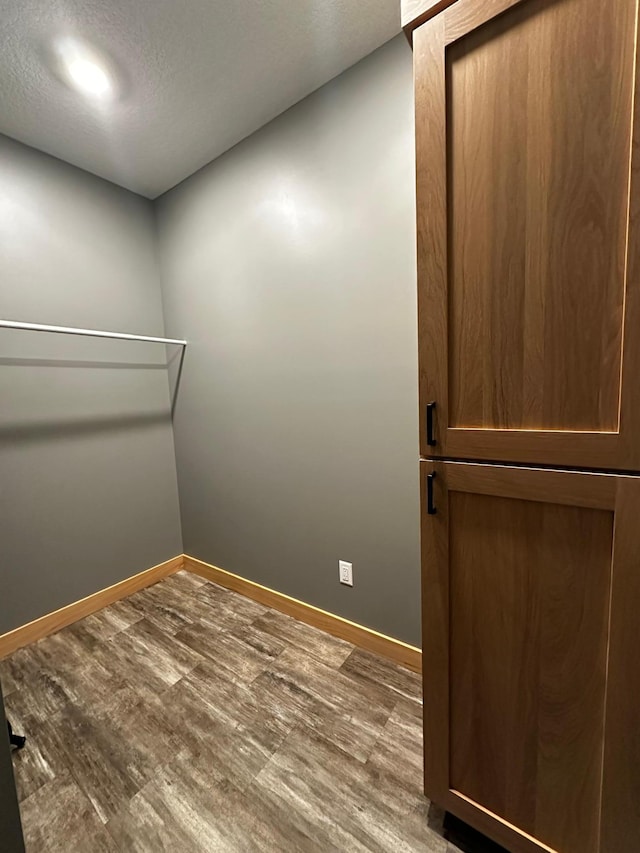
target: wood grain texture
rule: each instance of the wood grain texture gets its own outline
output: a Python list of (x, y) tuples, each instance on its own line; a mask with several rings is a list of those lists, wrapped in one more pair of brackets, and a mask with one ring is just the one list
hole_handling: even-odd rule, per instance
[(611, 510), (615, 507), (619, 479), (616, 475), (574, 472), (568, 477), (566, 471), (523, 468), (482, 464), (450, 463), (447, 467), (447, 482), (449, 490), (480, 495), (499, 495), (506, 498), (575, 507)]
[(189, 556), (184, 555), (184, 568), (224, 587), (235, 591), (255, 601), (278, 610), (303, 622), (370, 651), (388, 658), (415, 672), (421, 672), (421, 650), (415, 647), (283, 594)]
[(634, 343), (622, 350), (623, 328), (640, 325), (640, 302), (627, 287), (627, 239), (635, 241), (635, 171), (631, 168), (636, 16), (637, 0), (602, 4), (594, 0), (460, 0), (414, 32), (416, 99), (419, 312), (421, 416), (428, 401), (437, 400), (436, 447), (427, 447), (421, 422), (421, 455), (572, 465), (622, 470), (640, 467), (640, 446), (630, 438), (640, 425), (640, 396), (633, 379), (640, 362)]
[[(459, 6), (446, 18), (445, 33), (445, 44), (448, 45), (475, 30), (506, 12), (523, 3), (531, 4), (532, 0), (459, 0)], [(559, 0), (541, 0), (547, 5), (561, 1)]]
[[(422, 650), (425, 794), (445, 809), (449, 796), (449, 715), (449, 637), (450, 633), (449, 582), (449, 530), (448, 513), (442, 511), (448, 501), (446, 483), (443, 478), (444, 464), (420, 463), (421, 492), (422, 612)], [(428, 515), (425, 506), (426, 478), (429, 473), (437, 473), (434, 487), (435, 515)]]
[(560, 852), (544, 844), (521, 830), (513, 824), (497, 816), (487, 809), (456, 791), (450, 791), (450, 808), (459, 818), (507, 849), (516, 853), (558, 853)]
[(614, 545), (615, 562), (611, 606), (603, 785), (601, 849), (603, 853), (635, 853), (640, 847), (640, 670), (638, 664), (638, 612), (640, 605), (640, 479), (626, 479), (621, 486), (620, 508), (617, 512)]
[[(428, 472), (435, 471), (435, 516), (422, 515), (423, 569), (423, 664), (425, 743), (425, 790), (429, 797), (516, 853), (554, 849), (567, 853), (612, 853), (616, 845), (600, 846), (600, 812), (611, 582), (618, 574), (620, 523), (639, 509), (630, 499), (630, 489), (640, 497), (639, 478), (441, 462), (421, 463), (422, 486)], [(623, 814), (638, 790), (637, 756), (624, 752), (623, 741), (640, 724), (640, 701), (622, 686), (629, 677), (631, 628), (620, 648), (616, 704), (626, 726), (612, 731), (611, 776), (616, 776), (616, 762), (625, 762), (622, 780), (633, 788), (623, 806), (612, 808), (610, 829), (637, 841), (638, 824)], [(633, 607), (629, 579), (621, 585), (620, 606)]]
[(401, 25), (410, 40), (414, 30), (425, 22), (453, 4), (457, 0), (402, 0), (401, 5)]
[[(409, 853), (459, 853), (431, 826), (421, 786), (420, 676), (188, 572), (181, 572), (0, 661), (8, 715), (28, 737), (27, 748), (13, 755), (28, 853), (117, 853), (291, 851), (299, 853), (402, 851)], [(150, 680), (146, 674), (156, 671), (177, 677)]]
[[(447, 284), (447, 196), (446, 117), (445, 113), (446, 91), (444, 52), (444, 17), (438, 16), (419, 27), (414, 36), (416, 155), (417, 169), (417, 260), (418, 282), (418, 325), (420, 446), (422, 455), (442, 454), (448, 407), (448, 350), (446, 343), (448, 333)], [(426, 444), (426, 404), (433, 399), (437, 401), (434, 436), (437, 443), (434, 448)]]
[[(159, 565), (0, 636), (0, 659), (18, 649), (30, 644), (131, 595), (184, 568), (194, 574), (237, 592), (251, 600), (276, 609), (301, 621), (367, 650), (388, 658), (414, 672), (420, 672), (422, 666), (420, 649), (268, 588), (187, 555), (181, 555)], [(163, 621), (180, 627), (180, 616), (167, 609), (163, 614)]]
[[(635, 0), (603, 4), (597, 0), (530, 0), (516, 4), (496, 0), (492, 3), (459, 3), (446, 17), (446, 32), (469, 33), (448, 48), (449, 214), (450, 426), (616, 432), (618, 427), (632, 100)], [(510, 4), (511, 10), (481, 29), (468, 8), (481, 9), (484, 17)]]
[(607, 636), (613, 526), (612, 512), (453, 491), (449, 493), (451, 646), (450, 786), (535, 838), (564, 853), (595, 853), (598, 844)]
[(628, 430), (625, 434), (603, 433), (574, 433), (558, 431), (497, 430), (452, 428), (444, 429), (440, 424), (438, 431), (443, 438), (439, 456), (445, 449), (449, 458), (529, 463), (602, 470), (635, 470), (640, 468), (640, 464), (635, 460), (639, 449), (634, 447)]
[(15, 629), (0, 636), (0, 658), (7, 656), (16, 650), (39, 640), (139, 590), (143, 589), (176, 572), (182, 567), (183, 557), (180, 555), (167, 561), (124, 580), (107, 588)]
[[(636, 333), (640, 325), (640, 287), (636, 286), (640, 278), (640, 109), (638, 103), (638, 94), (640, 90), (640, 64), (637, 53), (640, 36), (638, 22), (636, 18), (636, 58), (634, 87), (635, 107), (633, 118), (633, 143), (631, 155), (631, 173), (629, 203), (629, 225), (627, 255), (627, 281), (636, 285), (627, 288), (624, 315), (624, 353), (620, 418), (620, 434), (624, 444), (624, 457), (629, 460), (629, 467), (640, 471), (640, 449), (638, 421), (638, 412), (640, 412), (640, 384), (636, 380), (640, 358), (640, 336)], [(636, 15), (640, 10), (640, 3)]]

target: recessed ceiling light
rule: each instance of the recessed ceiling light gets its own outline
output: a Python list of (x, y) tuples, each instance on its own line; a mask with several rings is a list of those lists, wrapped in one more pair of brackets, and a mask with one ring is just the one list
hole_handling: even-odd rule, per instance
[(79, 90), (89, 95), (103, 96), (109, 93), (111, 86), (109, 78), (105, 70), (96, 63), (87, 59), (78, 58), (71, 61), (68, 66), (68, 73), (75, 87)]
[(77, 91), (88, 97), (99, 100), (105, 100), (111, 98), (115, 93), (115, 86), (113, 77), (108, 68), (107, 64), (97, 52), (89, 46), (72, 37), (65, 37), (58, 40), (55, 45), (55, 51), (60, 69), (66, 82)]

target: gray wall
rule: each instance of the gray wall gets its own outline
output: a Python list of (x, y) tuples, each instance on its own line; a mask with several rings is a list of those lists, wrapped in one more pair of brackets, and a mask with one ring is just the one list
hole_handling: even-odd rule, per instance
[[(185, 552), (208, 562), (410, 642), (419, 644), (418, 466), (414, 163), (411, 51), (402, 35), (160, 199), (157, 205), (166, 331), (190, 339), (176, 413), (175, 431)], [(354, 589), (338, 584), (338, 559), (354, 562)]]
[[(182, 552), (165, 349), (161, 346), (0, 330), (0, 632), (4, 632)], [(152, 204), (139, 197), (6, 138), (0, 136), (0, 316), (5, 319), (162, 335), (163, 331)]]

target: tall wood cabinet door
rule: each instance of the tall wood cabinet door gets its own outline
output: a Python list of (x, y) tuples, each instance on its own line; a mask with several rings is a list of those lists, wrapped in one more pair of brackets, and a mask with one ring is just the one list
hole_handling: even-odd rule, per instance
[(422, 456), (554, 464), (591, 468), (640, 470), (640, 129), (636, 83), (637, 0), (460, 0), (414, 31), (416, 103), (421, 426)]
[(640, 848), (640, 668), (635, 650), (640, 602), (640, 478), (475, 464), (422, 462), (423, 627), (425, 790), (428, 797), (516, 853), (553, 850), (562, 853), (636, 853)]

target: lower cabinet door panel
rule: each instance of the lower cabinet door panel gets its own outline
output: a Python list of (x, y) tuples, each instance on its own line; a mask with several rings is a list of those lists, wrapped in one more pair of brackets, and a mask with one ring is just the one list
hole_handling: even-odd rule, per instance
[(640, 849), (640, 667), (633, 665), (636, 616), (640, 603), (640, 478), (464, 463), (422, 462), (423, 634), (425, 741), (425, 791), (430, 798), (516, 853), (553, 850), (562, 853), (631, 853)]

